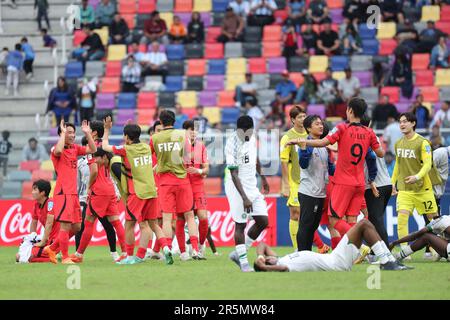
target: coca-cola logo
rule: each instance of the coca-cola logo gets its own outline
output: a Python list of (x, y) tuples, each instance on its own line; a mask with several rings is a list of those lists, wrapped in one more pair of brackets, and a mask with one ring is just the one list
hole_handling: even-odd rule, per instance
[[(24, 235), (30, 233), (30, 227), (32, 219), (32, 214), (29, 212), (22, 213), (23, 207), (22, 203), (16, 203), (9, 207), (4, 216), (0, 226), (0, 237), (2, 241), (6, 243), (10, 243), (15, 242), (21, 240)], [(41, 227), (38, 227), (37, 233), (39, 234)]]

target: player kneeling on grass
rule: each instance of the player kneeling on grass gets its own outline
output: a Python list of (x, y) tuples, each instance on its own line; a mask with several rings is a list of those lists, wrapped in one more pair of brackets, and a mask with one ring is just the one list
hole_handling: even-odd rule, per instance
[(265, 243), (260, 243), (257, 248), (257, 258), (254, 264), (255, 271), (261, 271), (268, 272), (272, 271), (279, 272), (294, 272), (317, 271), (351, 271), (353, 262), (359, 256), (359, 250), (363, 240), (366, 241), (380, 261), (380, 270), (406, 270), (410, 268), (396, 261), (396, 260), (380, 237), (377, 233), (375, 227), (368, 220), (364, 219), (359, 222), (347, 232), (334, 250), (329, 254), (321, 254), (310, 251), (305, 251), (295, 252), (278, 258), (273, 250)]

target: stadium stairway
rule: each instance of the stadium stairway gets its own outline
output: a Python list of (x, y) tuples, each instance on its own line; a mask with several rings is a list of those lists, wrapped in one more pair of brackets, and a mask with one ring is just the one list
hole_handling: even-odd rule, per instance
[[(7, 130), (11, 132), (10, 140), (14, 147), (10, 154), (9, 161), (9, 170), (15, 170), (21, 160), (21, 150), (30, 137), (39, 135), (44, 137), (48, 135), (48, 128), (44, 128), (44, 116), (46, 108), (46, 96), (43, 83), (48, 80), (49, 90), (53, 87), (53, 62), (51, 49), (43, 47), (42, 37), (38, 31), (34, 8), (34, 0), (22, 0), (17, 2), (19, 8), (13, 9), (6, 5), (2, 5), (3, 28), (4, 32), (1, 36), (1, 48), (7, 46), (11, 51), (23, 36), (27, 37), (36, 54), (34, 65), (34, 80), (26, 81), (24, 74), (20, 75), (19, 90), (19, 97), (5, 96), (4, 92), (6, 80), (5, 76), (0, 74), (0, 131)], [(71, 1), (67, 0), (50, 0), (49, 18), (52, 30), (49, 34), (57, 41), (58, 57), (58, 75), (64, 75), (64, 66), (61, 62), (62, 29), (60, 25), (60, 18), (66, 15), (66, 10)], [(66, 37), (67, 53), (69, 54), (72, 48), (72, 35)], [(40, 126), (36, 121), (36, 114), (40, 114)], [(47, 27), (44, 20), (43, 27)]]

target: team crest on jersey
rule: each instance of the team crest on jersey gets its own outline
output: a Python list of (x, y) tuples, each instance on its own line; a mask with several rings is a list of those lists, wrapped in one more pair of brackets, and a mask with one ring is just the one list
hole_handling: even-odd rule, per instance
[(47, 209), (49, 212), (52, 211), (54, 205), (53, 201), (49, 201), (47, 207)]
[(333, 128), (329, 133), (329, 135), (333, 135), (334, 134), (338, 131), (338, 127), (337, 126)]
[(425, 149), (427, 154), (430, 154), (431, 152), (431, 146), (427, 145), (426, 145)]

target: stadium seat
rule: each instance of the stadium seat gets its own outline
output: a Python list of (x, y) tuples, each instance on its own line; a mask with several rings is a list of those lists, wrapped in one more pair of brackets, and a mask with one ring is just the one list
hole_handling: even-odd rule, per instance
[(184, 75), (185, 71), (184, 70), (185, 64), (183, 60), (171, 60), (169, 64), (168, 62), (168, 75)]
[(157, 3), (157, 10), (161, 12), (172, 12), (174, 7), (174, 0), (162, 0), (164, 1), (158, 0)]
[(136, 94), (134, 93), (119, 93), (117, 97), (117, 108), (120, 109), (135, 109), (136, 107)]
[(242, 57), (243, 53), (243, 46), (241, 42), (227, 42), (225, 45), (225, 54), (224, 52), (225, 58), (237, 58)]
[(32, 171), (40, 169), (40, 165), (41, 165), (39, 160), (31, 160), (27, 161), (21, 161), (19, 165), (19, 169), (23, 171), (27, 171), (32, 172)]
[(45, 160), (41, 162), (40, 170), (44, 170), (53, 171), (54, 169), (53, 162), (50, 160)]
[(265, 73), (263, 74), (253, 74), (252, 79), (252, 81), (256, 84), (258, 89), (267, 89), (269, 86), (269, 75)]
[(204, 108), (203, 116), (205, 116), (210, 124), (214, 124), (221, 123), (221, 109), (217, 107), (206, 107), (208, 108)]
[(117, 45), (109, 45), (108, 48), (108, 52), (107, 61), (120, 61), (126, 58), (127, 54), (127, 50), (126, 45), (123, 45), (119, 44)]
[(282, 40), (282, 27), (279, 25), (265, 25), (263, 29), (263, 40), (264, 42), (269, 41), (278, 42)]
[(227, 60), (227, 72), (226, 70), (227, 75), (232, 74), (244, 74), (246, 71), (247, 64), (247, 60), (244, 58), (231, 58)]
[(327, 5), (329, 9), (339, 9), (344, 7), (344, 0), (327, 0)]
[(445, 5), (441, 7), (440, 14), (440, 21), (450, 21), (450, 5)]
[(202, 76), (189, 76), (191, 77), (187, 77), (186, 81), (185, 90), (190, 91), (202, 91), (204, 86), (204, 81)]
[(86, 38), (87, 36), (85, 32), (81, 30), (74, 30), (73, 37), (73, 42), (72, 42), (74, 47), (76, 47), (80, 45)]
[(269, 185), (269, 193), (272, 194), (277, 194), (277, 195), (281, 193), (281, 177), (277, 176), (267, 176), (266, 178)]
[(15, 199), (19, 198), (22, 192), (22, 184), (21, 182), (13, 181), (5, 181), (2, 186), (0, 190), (0, 195), (2, 199)]
[(271, 89), (267, 89), (265, 90), (258, 90), (257, 93), (257, 98), (260, 104), (269, 106), (271, 101), (273, 101), (275, 96), (275, 90)]
[(226, 76), (228, 77), (227, 78), (225, 90), (232, 90), (234, 91), (236, 87), (237, 86), (241, 84), (245, 83), (245, 74), (230, 74)]
[(331, 69), (334, 71), (343, 71), (349, 64), (349, 58), (346, 56), (332, 56), (330, 59), (331, 65)]
[(328, 57), (323, 55), (318, 55), (314, 56), (311, 56), (309, 60), (309, 71), (310, 73), (321, 72), (325, 72), (328, 67)]
[[(212, 107), (217, 105), (217, 95), (216, 91), (200, 91), (198, 95), (198, 99), (199, 105)], [(222, 89), (223, 91), (223, 87), (222, 85)]]
[(450, 86), (440, 87), (440, 101), (450, 101)]
[(75, 61), (70, 61), (72, 62), (68, 62), (65, 67), (65, 77), (68, 78), (79, 78), (83, 77), (83, 66), (81, 62)]
[(212, 0), (212, 11), (217, 12), (225, 12), (229, 2), (228, 0)]
[(112, 77), (103, 77), (101, 81), (100, 92), (103, 93), (116, 93), (120, 92), (120, 78)]
[(359, 26), (358, 34), (360, 35), (361, 39), (375, 39), (377, 35), (377, 28), (371, 29), (370, 30), (366, 23), (360, 23)]
[(213, 59), (208, 61), (208, 74), (213, 75), (223, 75), (225, 74), (226, 64), (225, 60), (223, 59)]
[(141, 92), (138, 94), (137, 107), (139, 109), (155, 109), (157, 106), (157, 94), (154, 92)]
[(243, 44), (243, 55), (245, 58), (256, 57), (260, 57), (261, 55), (262, 48), (260, 43), (246, 42), (244, 43)]
[[(171, 12), (160, 12), (160, 15), (161, 19), (165, 21), (169, 29), (172, 24), (173, 24), (173, 13)], [(159, 2), (161, 2), (160, 0)]]
[(324, 72), (316, 72), (312, 74), (316, 80), (318, 84), (319, 83), (326, 78), (326, 73)]
[(218, 93), (218, 99), (217, 103), (219, 107), (232, 107), (236, 104), (235, 103), (234, 99), (235, 93), (234, 91), (221, 91), (219, 92)]
[(167, 76), (166, 79), (166, 84), (165, 82), (166, 87), (165, 91), (169, 92), (173, 92), (180, 91), (183, 89), (183, 77), (181, 76)]
[(99, 77), (103, 76), (104, 72), (104, 65), (102, 61), (87, 61), (86, 64), (85, 77), (89, 77), (90, 78), (95, 77)]
[(256, 43), (261, 41), (262, 39), (262, 28), (258, 26), (247, 26), (244, 31), (244, 38), (245, 42), (252, 42)]
[(373, 104), (378, 102), (379, 100), (379, 92), (377, 87), (371, 87), (367, 88), (361, 88), (360, 97), (364, 99), (369, 104)]
[(106, 64), (105, 76), (108, 77), (119, 77), (121, 76), (122, 66), (122, 62), (120, 61), (108, 61)]
[(205, 42), (208, 43), (217, 43), (217, 37), (221, 35), (221, 27), (209, 27), (206, 31), (206, 35)]
[(181, 91), (176, 94), (177, 103), (178, 103), (184, 108), (195, 108), (197, 105), (197, 92), (195, 91)]
[(382, 88), (380, 94), (383, 95), (388, 95), (391, 103), (396, 103), (399, 101), (400, 95), (400, 91), (399, 87), (393, 87), (387, 86)]
[(315, 114), (319, 115), (323, 120), (326, 116), (326, 110), (325, 105), (319, 104), (309, 104), (307, 110), (308, 114)]
[(207, 75), (205, 81), (206, 84), (205, 89), (207, 91), (221, 91), (224, 89), (224, 85), (225, 79), (224, 75)]
[(394, 39), (384, 39), (380, 41), (379, 46), (379, 50), (378, 54), (381, 55), (392, 55), (394, 51), (398, 45), (397, 41)]
[(158, 0), (138, 0), (138, 7), (137, 12), (140, 14), (147, 14), (151, 13), (156, 10), (156, 1)]
[(415, 72), (415, 85), (420, 86), (431, 86), (434, 84), (433, 79), (433, 71), (429, 70), (418, 70), (416, 71)]
[(434, 6), (430, 6), (424, 5), (426, 6), (422, 6), (422, 12), (421, 21), (425, 21), (424, 22), (431, 20), (432, 21), (439, 21), (440, 19), (440, 7), (436, 5)]
[(145, 24), (145, 20), (146, 21), (150, 19), (151, 19), (151, 14), (141, 14), (137, 15), (137, 21), (136, 28), (140, 30), (143, 30)]
[(378, 54), (379, 42), (375, 39), (362, 39), (363, 54), (373, 56)]
[(436, 29), (438, 29), (447, 34), (450, 32), (450, 21), (437, 21), (435, 24)]
[(137, 12), (136, 3), (136, 1), (134, 0), (119, 0), (118, 3), (118, 11), (121, 15), (128, 14), (133, 14)]
[(224, 56), (224, 47), (222, 43), (207, 43), (205, 46), (205, 47), (204, 57), (207, 59), (222, 59)]
[(416, 53), (412, 55), (412, 69), (413, 71), (422, 70), (427, 70), (430, 62), (430, 54), (426, 53)]
[(373, 66), (373, 61), (372, 56), (362, 55), (353, 55), (350, 59), (350, 66), (353, 72), (354, 71), (363, 71), (372, 70)]
[(21, 170), (13, 170), (15, 171), (10, 171), (8, 175), (8, 180), (11, 181), (19, 181), (21, 182), (31, 180), (32, 175), (29, 171)]
[(434, 86), (425, 86), (418, 88), (420, 89), (420, 93), (423, 95), (424, 101), (429, 102), (435, 102), (439, 101), (439, 88)]
[(22, 191), (21, 198), (24, 199), (29, 200), (33, 200), (32, 193), (32, 191), (33, 181), (24, 181), (22, 185)]
[(175, 96), (173, 92), (159, 92), (158, 97), (158, 105), (161, 107), (171, 107), (175, 105)]
[(304, 80), (302, 73), (296, 72), (292, 72), (289, 74), (289, 78), (292, 82), (293, 81), (297, 88), (302, 84), (303, 84)]
[(115, 95), (112, 93), (98, 93), (96, 96), (96, 109), (101, 110), (111, 110), (115, 108)]
[(137, 119), (137, 123), (140, 125), (149, 125), (153, 122), (156, 111), (156, 109), (147, 109), (141, 110), (143, 109), (139, 110), (138, 109)]
[(53, 171), (43, 170), (36, 170), (32, 172), (32, 174), (31, 179), (27, 179), (30, 180), (35, 181), (41, 179), (49, 181), (53, 179)]
[(135, 110), (133, 109), (120, 109), (122, 110), (118, 110), (116, 114), (115, 124), (119, 126), (123, 126), (129, 121), (135, 121), (136, 116), (135, 115)]
[(105, 47), (108, 45), (109, 39), (109, 31), (108, 27), (104, 26), (106, 27), (104, 27), (100, 29), (95, 29), (94, 32), (98, 34), (102, 42), (102, 43)]
[(269, 88), (271, 89), (275, 89), (278, 84), (284, 80), (284, 78), (281, 74), (277, 73), (278, 74), (269, 74)]
[(266, 58), (273, 57), (280, 57), (282, 52), (282, 46), (281, 42), (263, 42), (263, 52), (262, 56)]
[(136, 14), (126, 14), (122, 15), (122, 17), (125, 21), (129, 29), (132, 30), (136, 27)]
[(279, 57), (277, 58), (271, 58), (267, 59), (268, 69), (268, 73), (272, 74), (275, 73), (282, 73), (283, 71), (287, 69), (286, 57)]
[(288, 70), (291, 72), (301, 72), (306, 69), (308, 69), (308, 64), (309, 62), (307, 58), (303, 57), (293, 56), (295, 57), (290, 57), (288, 61)]
[[(345, 78), (345, 72), (343, 71), (337, 71), (332, 73), (332, 78), (339, 81), (341, 79)], [(356, 72), (355, 75), (360, 81), (361, 88), (362, 87), (367, 87), (362, 85), (361, 84), (361, 79), (360, 77), (356, 75)]]
[(194, 2), (193, 11), (202, 12), (211, 12), (212, 10), (212, 1), (210, 0), (194, 0)]
[(186, 75), (189, 76), (202, 76), (206, 74), (206, 60), (202, 59), (190, 59), (188, 60), (187, 61), (187, 68)]
[(436, 74), (435, 85), (438, 86), (450, 86), (450, 70), (448, 69), (438, 69), (437, 71), (436, 69)]
[(235, 124), (240, 114), (240, 109), (238, 108), (233, 107), (231, 108), (226, 108), (221, 110), (222, 122), (224, 124)]
[[(221, 178), (219, 177), (209, 177), (205, 179), (204, 180), (204, 187), (207, 194), (213, 196), (221, 195), (222, 193), (222, 187), (223, 183)], [(218, 0), (214, 0), (212, 1), (216, 1)]]
[(192, 12), (193, 6), (193, 0), (175, 0), (174, 12)]
[(275, 10), (273, 16), (274, 14), (275, 22), (273, 22), (277, 25), (283, 25), (285, 21), (288, 17), (289, 16), (287, 10)]
[(183, 60), (184, 58), (184, 47), (183, 45), (171, 44), (173, 45), (168, 45), (166, 48), (166, 52), (168, 60)]
[(196, 59), (203, 58), (203, 44), (191, 43), (193, 44), (187, 44), (184, 46), (185, 50), (185, 58), (190, 59)]
[(395, 35), (397, 30), (396, 29), (396, 23), (394, 22), (380, 22), (378, 25), (377, 39), (392, 39)]
[(262, 58), (252, 58), (248, 59), (248, 72), (254, 74), (261, 74), (266, 73), (266, 59)]

